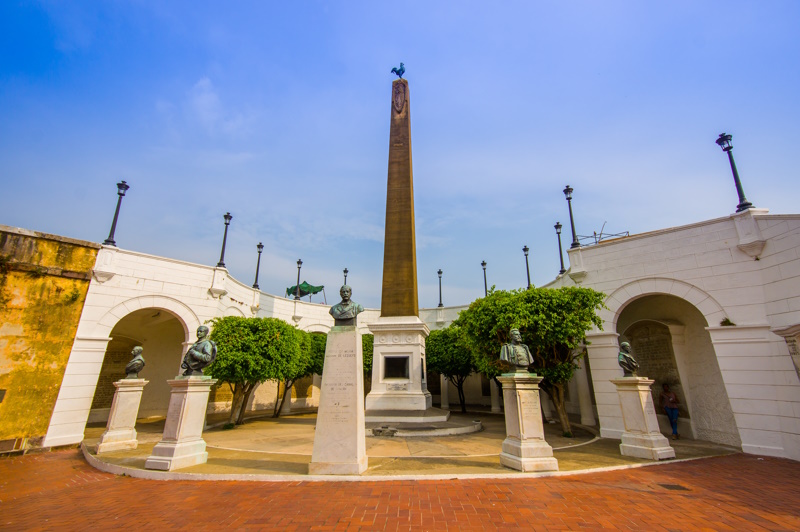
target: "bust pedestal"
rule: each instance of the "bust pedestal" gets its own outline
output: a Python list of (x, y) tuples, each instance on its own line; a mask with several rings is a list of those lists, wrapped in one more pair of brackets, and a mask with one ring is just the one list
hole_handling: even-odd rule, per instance
[(553, 456), (553, 449), (544, 439), (538, 383), (544, 378), (527, 372), (502, 374), (498, 379), (502, 383), (507, 437), (502, 444), (500, 459), (501, 465), (521, 471), (558, 471), (558, 462)]
[(111, 451), (136, 449), (138, 444), (135, 426), (144, 386), (150, 381), (138, 379), (122, 379), (113, 383), (116, 389), (113, 399), (106, 430), (102, 435), (97, 446), (97, 454)]
[(657, 460), (675, 458), (675, 451), (669, 444), (668, 440), (659, 431), (659, 427), (650, 390), (653, 380), (641, 377), (625, 377), (618, 379), (612, 379), (611, 383), (616, 384), (625, 430), (621, 437), (620, 451), (622, 455)]
[(168, 471), (205, 463), (207, 459), (206, 444), (202, 437), (210, 388), (217, 381), (209, 376), (180, 376), (168, 381), (172, 389), (165, 427), (161, 440), (154, 448), (151, 456), (146, 459), (145, 468)]
[(367, 468), (363, 378), (363, 361), (361, 337), (355, 326), (342, 326), (336, 325), (328, 333), (320, 394), (320, 400), (315, 431), (311, 463), (309, 465), (309, 474), (316, 475), (341, 474), (350, 474), (357, 475), (363, 473)]

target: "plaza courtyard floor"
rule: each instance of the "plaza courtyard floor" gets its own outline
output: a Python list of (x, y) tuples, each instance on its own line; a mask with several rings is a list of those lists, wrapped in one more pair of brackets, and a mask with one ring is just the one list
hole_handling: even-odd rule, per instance
[(107, 474), (89, 466), (78, 449), (0, 458), (0, 530), (116, 530), (120, 529), (175, 530), (528, 530), (800, 530), (800, 463), (782, 459), (736, 454), (637, 468), (546, 478), (513, 477), (440, 480), (406, 480), (346, 482), (308, 482), (299, 477), (290, 482), (194, 481), (157, 481)]
[[(276, 480), (308, 480), (308, 465), (311, 459), (316, 414), (283, 416), (277, 419), (266, 417), (251, 419), (232, 430), (223, 430), (220, 423), (205, 431), (203, 437), (207, 444), (208, 463), (167, 473), (145, 470), (144, 465), (154, 446), (160, 439), (164, 420), (137, 423), (139, 445), (136, 450), (112, 452), (95, 455), (94, 449), (105, 427), (100, 424), (88, 427), (85, 432), (84, 453), (89, 463), (104, 471), (136, 477), (157, 479)], [(450, 417), (466, 425), (479, 419), (485, 429), (479, 432), (454, 436), (422, 437), (367, 437), (368, 470), (360, 477), (342, 477), (337, 480), (378, 479), (455, 478), (541, 476), (553, 473), (522, 473), (502, 466), (498, 458), (506, 434), (504, 416), (484, 413), (454, 413)], [(559, 424), (545, 424), (546, 441), (553, 447), (561, 474), (603, 469), (653, 465), (654, 461), (622, 456), (619, 451), (619, 441), (599, 438), (593, 428), (573, 426), (574, 438), (564, 438)], [(735, 450), (707, 442), (683, 440), (671, 441), (676, 453), (676, 460), (732, 454)], [(313, 479), (331, 480), (328, 476)]]

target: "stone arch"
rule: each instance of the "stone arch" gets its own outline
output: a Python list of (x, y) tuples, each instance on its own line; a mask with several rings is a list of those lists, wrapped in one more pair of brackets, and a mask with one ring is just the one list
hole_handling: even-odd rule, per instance
[(330, 332), (331, 326), (319, 323), (313, 323), (315, 324), (310, 324), (301, 329), (309, 333), (315, 333), (315, 332), (327, 334)]
[(179, 300), (164, 296), (156, 295), (135, 297), (117, 305), (108, 311), (97, 323), (95, 327), (95, 334), (107, 338), (116, 324), (127, 315), (135, 311), (145, 308), (153, 308), (165, 310), (174, 315), (183, 325), (185, 336), (184, 342), (190, 342), (191, 334), (201, 325), (197, 316), (189, 307)]
[(243, 311), (237, 307), (231, 306), (230, 306), (226, 308), (224, 312), (224, 316), (246, 317)]
[(662, 294), (669, 295), (685, 300), (696, 308), (705, 318), (708, 325), (717, 324), (726, 316), (722, 306), (709, 294), (689, 283), (674, 279), (655, 277), (635, 280), (621, 286), (609, 295), (604, 302), (607, 308), (600, 311), (600, 316), (605, 323), (609, 324), (608, 330), (616, 330), (619, 317), (625, 308), (632, 302), (645, 296)]
[[(725, 314), (716, 302), (698, 289), (687, 289), (688, 284), (681, 282), (680, 293), (666, 293), (662, 290), (634, 295), (628, 293), (629, 299), (618, 308), (614, 316), (614, 332), (620, 336), (619, 341), (625, 340), (630, 342), (634, 355), (640, 363), (640, 375), (655, 380), (651, 391), (654, 405), (660, 405), (659, 397), (662, 384), (668, 384), (680, 399), (679, 433), (692, 437), (738, 447), (741, 442), (715, 348), (708, 330), (709, 320), (717, 321)], [(663, 433), (670, 433), (666, 417), (658, 406), (657, 411)]]

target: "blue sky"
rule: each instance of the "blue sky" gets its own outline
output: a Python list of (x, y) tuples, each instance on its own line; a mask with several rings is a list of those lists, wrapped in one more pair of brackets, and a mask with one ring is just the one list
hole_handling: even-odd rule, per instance
[(733, 134), (734, 152), (748, 200), (775, 213), (798, 213), (797, 126), (800, 121), (800, 3), (793, 1), (741, 2), (379, 2), (0, 2), (0, 223), (98, 242), (106, 238), (116, 202), (116, 182), (124, 178), (132, 187), (124, 199), (116, 236), (119, 247), (210, 265), (218, 262), (225, 211), (233, 213), (225, 262), (233, 277), (252, 285), (259, 240), (265, 245), (259, 284), (267, 292), (280, 293), (296, 279), (296, 259), (303, 258), (302, 279), (325, 286), (332, 304), (346, 266), (356, 300), (371, 308), (380, 304), (392, 67), (404, 61), (410, 86), (420, 306), (438, 305), (437, 268), (443, 268), (444, 305), (466, 304), (483, 293), (481, 261), (486, 259), (489, 283), (505, 289), (526, 285), (523, 245), (531, 247), (531, 277), (537, 286), (551, 281), (559, 269), (554, 222), (565, 224), (564, 241), (570, 243), (564, 185), (573, 186), (577, 232), (642, 232), (729, 215), (738, 203), (727, 159), (713, 141), (723, 131)]

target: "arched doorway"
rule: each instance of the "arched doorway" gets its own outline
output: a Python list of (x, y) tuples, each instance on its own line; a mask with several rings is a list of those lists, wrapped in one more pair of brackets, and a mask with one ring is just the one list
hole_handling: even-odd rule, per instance
[(133, 346), (140, 345), (144, 348), (143, 355), (147, 364), (139, 376), (150, 381), (144, 388), (138, 418), (165, 416), (167, 412), (171, 390), (167, 381), (179, 374), (183, 345), (187, 332), (182, 321), (169, 311), (157, 308), (143, 308), (127, 314), (115, 324), (110, 334), (111, 339), (106, 350), (91, 408), (89, 422), (101, 422), (107, 420), (115, 389), (112, 383), (125, 377), (124, 368), (131, 357), (130, 353)]
[(662, 384), (667, 382), (682, 402), (679, 421), (679, 433), (696, 438), (733, 446), (741, 447), (741, 442), (710, 335), (706, 329), (708, 324), (702, 313), (693, 305), (677, 296), (656, 293), (633, 300), (619, 314), (616, 331), (620, 336), (618, 341), (629, 341), (640, 367), (639, 374), (655, 380), (651, 390), (662, 430), (666, 431), (669, 425), (659, 406), (659, 397)]

